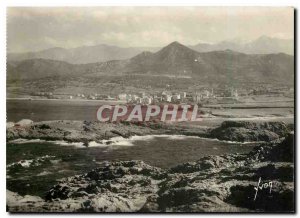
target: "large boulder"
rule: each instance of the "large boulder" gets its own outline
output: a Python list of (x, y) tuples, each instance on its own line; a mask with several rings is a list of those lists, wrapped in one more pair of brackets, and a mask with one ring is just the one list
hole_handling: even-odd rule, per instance
[(10, 128), (14, 127), (15, 123), (13, 122), (7, 122), (6, 124), (6, 128)]
[[(247, 154), (233, 154), (217, 156), (206, 156), (195, 162), (181, 164), (168, 170), (166, 170), (151, 166), (141, 161), (133, 161), (105, 162), (99, 167), (85, 174), (65, 178), (60, 181), (48, 191), (44, 199), (27, 196), (22, 197), (10, 192), (8, 196), (14, 200), (7, 200), (7, 207), (10, 212), (107, 212), (250, 212), (294, 212), (294, 206), (294, 133), (289, 133), (287, 137), (259, 145), (251, 152)], [(272, 182), (272, 190), (265, 188), (259, 192), (255, 201), (255, 189), (260, 177), (263, 184)]]
[(295, 145), (294, 142), (294, 132), (290, 132), (281, 142), (270, 143), (266, 145), (257, 146), (251, 153), (250, 151), (249, 157), (256, 160), (265, 161), (274, 161), (289, 162), (293, 162), (294, 160)]
[(221, 126), (211, 130), (209, 134), (210, 138), (216, 138), (220, 140), (245, 142), (248, 141), (265, 141), (269, 142), (284, 136), (290, 131), (291, 131), (290, 127), (283, 122), (262, 122), (258, 123), (254, 122), (238, 121), (224, 121)]
[(18, 126), (22, 126), (20, 127), (28, 126), (34, 123), (33, 122), (33, 121), (29, 119), (23, 119), (21, 120), (14, 125)]

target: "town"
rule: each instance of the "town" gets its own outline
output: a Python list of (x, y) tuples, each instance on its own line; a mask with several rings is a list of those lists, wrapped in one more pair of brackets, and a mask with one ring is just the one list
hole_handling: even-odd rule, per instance
[(175, 91), (169, 90), (167, 85), (165, 90), (159, 91), (135, 91), (110, 94), (90, 93), (78, 93), (74, 94), (66, 93), (40, 92), (31, 93), (31, 97), (38, 98), (55, 99), (84, 100), (116, 101), (129, 104), (142, 104), (147, 105), (151, 104), (166, 103), (183, 104), (194, 103), (198, 104), (205, 103), (234, 103), (246, 97), (267, 95), (265, 96), (288, 97), (293, 98), (294, 89), (287, 86), (279, 87), (276, 89), (265, 86), (261, 86), (253, 88), (237, 88), (233, 87), (217, 88), (209, 88), (207, 87), (199, 89), (195, 89), (195, 91), (188, 90), (184, 91)]

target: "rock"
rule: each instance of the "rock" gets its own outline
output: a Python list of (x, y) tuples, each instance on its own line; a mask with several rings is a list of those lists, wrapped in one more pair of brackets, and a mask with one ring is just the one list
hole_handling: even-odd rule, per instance
[(32, 128), (35, 129), (35, 128), (42, 129), (51, 129), (51, 127), (47, 124), (43, 123), (41, 124), (33, 125)]
[(28, 195), (22, 196), (16, 193), (6, 190), (6, 197), (7, 211), (20, 212), (25, 212), (23, 211), (30, 212), (34, 212), (36, 211), (38, 207), (44, 204), (44, 200), (41, 198), (36, 196), (32, 196)]
[(290, 127), (283, 122), (264, 122), (256, 123), (258, 122), (235, 121), (224, 121), (221, 126), (211, 130), (208, 137), (215, 138), (220, 140), (235, 141), (243, 142), (250, 141), (264, 141), (269, 142), (284, 136), (290, 131), (291, 131)]
[[(170, 169), (162, 169), (148, 165), (142, 161), (131, 161), (105, 162), (99, 167), (85, 174), (75, 176), (62, 179), (47, 192), (44, 199), (33, 196), (22, 196), (8, 191), (7, 209), (11, 212), (291, 212), (295, 211), (294, 204), (294, 161), (293, 157), (294, 145), (294, 134), (290, 133), (285, 137), (266, 143), (260, 144), (247, 154), (234, 154), (204, 157), (195, 162), (181, 164)], [(266, 188), (259, 191), (255, 200), (255, 189), (260, 177), (263, 184), (272, 182), (272, 190)], [(240, 128), (254, 128), (252, 124), (247, 124)]]
[[(276, 186), (273, 188), (271, 193), (266, 189), (261, 190), (254, 202), (253, 195), (254, 185), (240, 185), (232, 186), (230, 189), (231, 194), (230, 194), (225, 201), (232, 204), (252, 210), (258, 211), (281, 212), (290, 212), (294, 211), (294, 188), (285, 185), (281, 183), (276, 183)], [(243, 200), (245, 199), (250, 199), (247, 201)]]
[(282, 141), (274, 143), (270, 143), (266, 145), (256, 147), (252, 152), (250, 152), (251, 157), (255, 157), (255, 159), (258, 159), (268, 161), (266, 160), (274, 161), (293, 162), (294, 156), (294, 133), (292, 132), (288, 134), (287, 135)]
[(32, 122), (34, 121), (27, 119), (23, 119), (21, 120), (14, 125), (17, 126), (22, 126), (20, 127), (28, 126), (34, 123)]
[(66, 122), (62, 121), (46, 121), (35, 123), (29, 120), (23, 120), (15, 125), (15, 128), (7, 128), (6, 133), (7, 131), (7, 141), (20, 138), (25, 139), (40, 139), (52, 141), (57, 140), (63, 140), (69, 142), (82, 142), (86, 144), (91, 141), (99, 141), (105, 139), (109, 139), (116, 136), (129, 137), (135, 135), (140, 135), (157, 134), (162, 132), (162, 130), (154, 130), (148, 127), (142, 127), (135, 125), (127, 125), (120, 123), (108, 123), (94, 122), (70, 121)]
[(287, 137), (277, 146), (273, 146), (271, 151), (270, 152), (268, 157), (270, 160), (279, 161), (293, 162), (294, 160), (295, 145), (294, 142), (294, 132), (292, 132), (287, 135)]
[(36, 159), (26, 160), (21, 160), (17, 162), (11, 163), (6, 165), (7, 170), (20, 171), (24, 170), (24, 168), (27, 168), (40, 166), (44, 164), (48, 164), (51, 163), (51, 160), (54, 161), (55, 156), (53, 156), (45, 155), (45, 156), (34, 158)]
[(14, 127), (15, 123), (13, 122), (7, 122), (6, 124), (6, 128), (10, 128)]

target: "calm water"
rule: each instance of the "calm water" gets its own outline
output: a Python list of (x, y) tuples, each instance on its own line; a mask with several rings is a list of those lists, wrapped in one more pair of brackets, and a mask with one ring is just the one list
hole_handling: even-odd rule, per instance
[(92, 147), (85, 147), (70, 145), (66, 145), (44, 142), (11, 143), (7, 145), (7, 164), (14, 163), (23, 160), (30, 160), (47, 155), (54, 156), (50, 162), (46, 162), (39, 166), (23, 167), (15, 169), (11, 169), (7, 171), (8, 178), (7, 183), (7, 189), (18, 192), (22, 194), (43, 195), (50, 187), (56, 183), (56, 180), (61, 178), (87, 172), (96, 167), (103, 161), (132, 160), (142, 160), (151, 165), (164, 168), (168, 168), (185, 162), (198, 160), (200, 158), (207, 155), (219, 155), (227, 153), (242, 153), (249, 152), (254, 146), (250, 144), (241, 144), (227, 143), (213, 140), (182, 136), (146, 136), (142, 137), (138, 136), (128, 140), (120, 138), (113, 141), (109, 146), (99, 145)]
[[(87, 101), (55, 100), (7, 100), (7, 121), (17, 122), (22, 119), (29, 119), (35, 121), (61, 120), (87, 120), (92, 121), (96, 120), (96, 113), (99, 107), (106, 102), (96, 101)], [(107, 104), (113, 104), (111, 101)]]
[[(96, 113), (99, 107), (104, 104), (119, 104), (116, 102), (94, 101), (66, 100), (30, 100), (8, 99), (7, 102), (7, 121), (17, 122), (23, 119), (29, 119), (35, 121), (64, 120), (84, 120), (93, 121), (97, 120)], [(284, 121), (288, 123), (293, 123), (293, 108), (264, 108), (262, 109), (237, 109), (215, 110), (211, 110), (215, 113), (225, 117), (219, 117), (206, 119), (196, 124), (207, 126), (218, 125), (225, 120), (233, 119), (235, 118), (228, 118), (228, 115), (240, 118), (244, 116), (253, 116), (253, 119), (262, 119), (265, 115), (268, 120), (277, 121)]]
[[(164, 168), (168, 168), (185, 162), (198, 160), (201, 157), (209, 155), (220, 155), (228, 153), (242, 153), (249, 152), (254, 146), (250, 144), (239, 144), (229, 143), (194, 137), (170, 136), (146, 136), (142, 137), (134, 137), (128, 140), (124, 139), (116, 139), (108, 146), (103, 144), (86, 148), (81, 146), (67, 145), (63, 143), (38, 142), (16, 143), (7, 144), (7, 164), (15, 163), (23, 160), (27, 160), (31, 161), (44, 156), (49, 155), (53, 156), (50, 161), (46, 161), (38, 166), (7, 168), (7, 188), (12, 191), (15, 191), (23, 195), (27, 194), (43, 196), (46, 191), (55, 184), (57, 180), (66, 177), (87, 172), (98, 166), (103, 161), (134, 160), (142, 160), (151, 165)], [(53, 120), (96, 120), (96, 110), (106, 102), (91, 101), (31, 100), (7, 100), (7, 120), (16, 122), (22, 119), (30, 119), (34, 121)], [(219, 124), (223, 120), (219, 118), (203, 121), (197, 125), (214, 125)]]

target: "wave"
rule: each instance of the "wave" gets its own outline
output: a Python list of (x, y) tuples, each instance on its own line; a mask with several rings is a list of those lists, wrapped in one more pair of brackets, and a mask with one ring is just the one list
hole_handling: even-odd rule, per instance
[(76, 148), (93, 148), (97, 147), (101, 148), (113, 147), (117, 148), (118, 147), (122, 147), (135, 146), (135, 143), (139, 141), (152, 141), (158, 138), (163, 138), (169, 140), (174, 140), (178, 141), (179, 140), (196, 139), (210, 141), (215, 141), (230, 144), (257, 144), (262, 142), (253, 141), (247, 142), (229, 141), (221, 140), (214, 138), (206, 138), (197, 136), (175, 135), (170, 135), (162, 134), (160, 135), (145, 135), (143, 136), (135, 135), (128, 138), (120, 137), (122, 136), (113, 137), (109, 139), (102, 140), (98, 142), (94, 141), (90, 141), (87, 146), (82, 142), (69, 142), (61, 140), (57, 141), (49, 141), (38, 139), (17, 139), (10, 142), (18, 144), (35, 143), (49, 142), (51, 143), (62, 146), (72, 146)]
[(55, 156), (48, 155), (44, 155), (46, 156), (38, 157), (35, 159), (20, 160), (20, 161), (9, 164), (7, 164), (6, 168), (19, 167), (28, 168), (34, 166), (39, 166), (43, 164), (45, 162), (50, 161), (50, 160), (55, 158)]
[(244, 144), (242, 145), (246, 144), (244, 145), (249, 144), (256, 144), (263, 143), (263, 141), (248, 141), (244, 142), (234, 141), (224, 140), (220, 140), (216, 138), (209, 138), (199, 137), (197, 138), (203, 139), (209, 141), (215, 141), (224, 143), (233, 144)]
[(9, 143), (19, 144), (34, 143), (46, 142), (46, 140), (40, 139), (25, 139), (19, 138), (21, 139), (17, 139), (9, 141)]
[(80, 148), (85, 147), (83, 142), (69, 142), (61, 140), (62, 141), (49, 141), (47, 142), (51, 142), (51, 143), (63, 146), (72, 146)]

